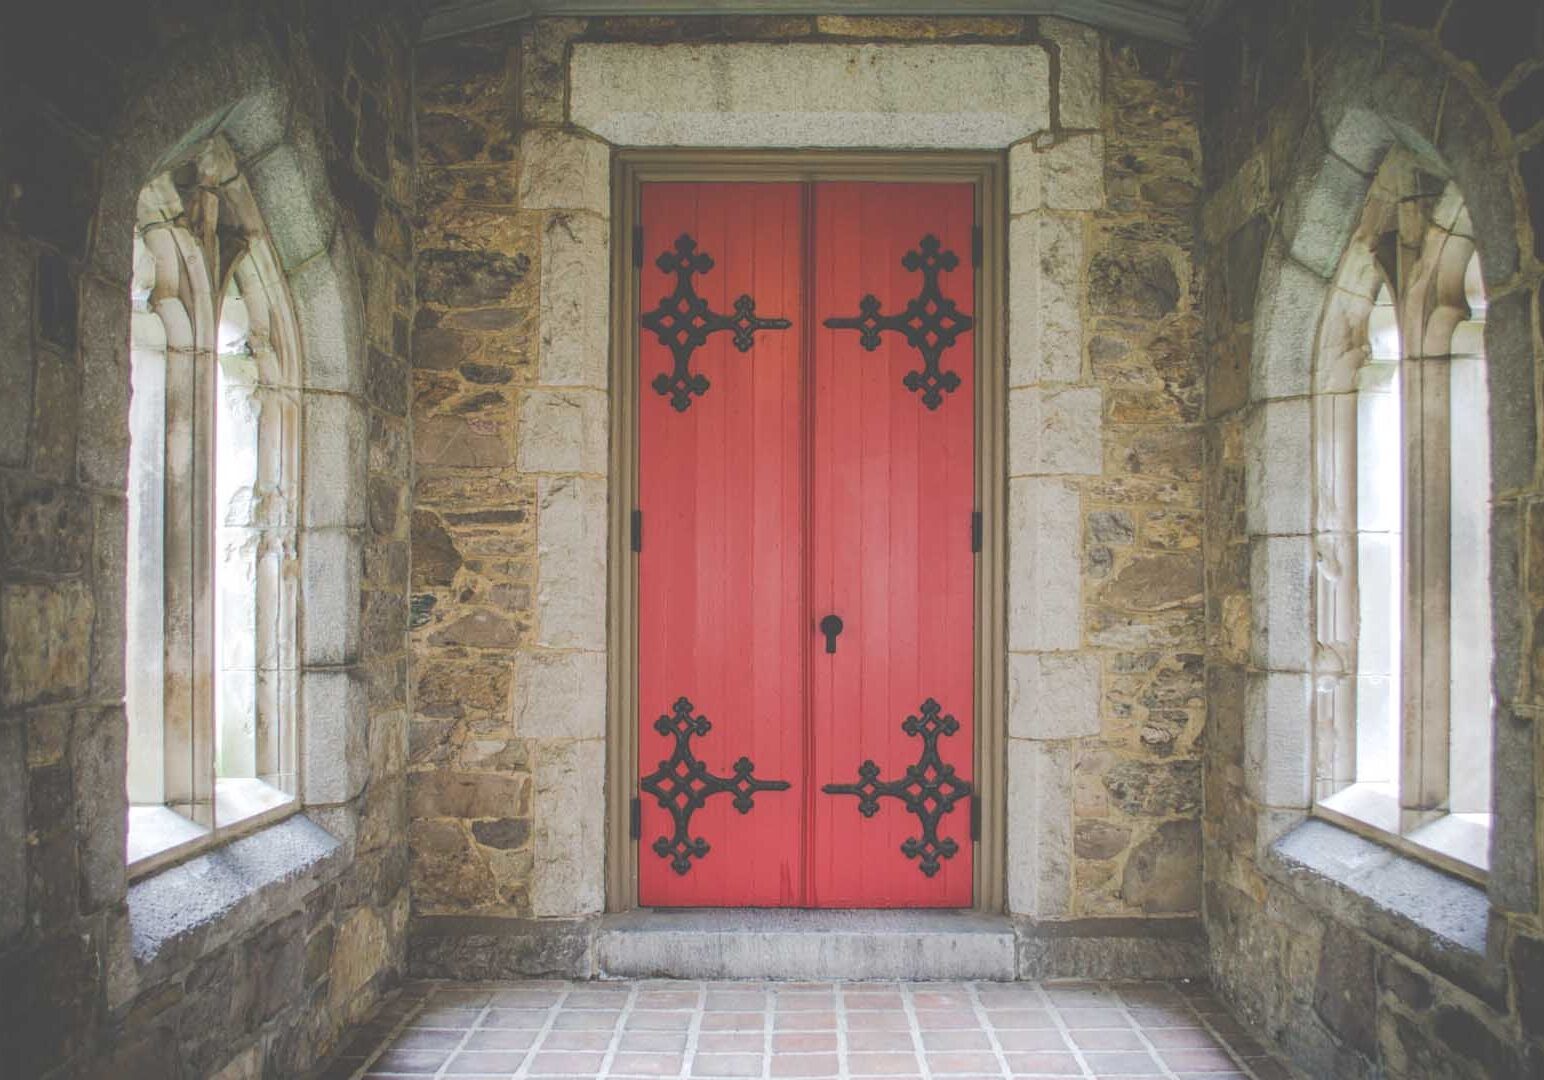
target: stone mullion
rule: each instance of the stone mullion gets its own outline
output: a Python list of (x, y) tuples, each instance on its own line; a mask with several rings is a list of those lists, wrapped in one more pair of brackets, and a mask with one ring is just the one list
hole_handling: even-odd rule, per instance
[(213, 726), (212, 525), (208, 496), (212, 473), (213, 357), (206, 349), (168, 349), (166, 389), (166, 486), (164, 525), (165, 598), (163, 643), (165, 668), (163, 770), (164, 796), (167, 804), (205, 826), (212, 826), (212, 758), (209, 745)]
[(1357, 393), (1322, 393), (1315, 396), (1313, 420), (1317, 478), (1314, 508), (1315, 549), (1315, 646), (1313, 656), (1314, 708), (1314, 799), (1329, 797), (1357, 780), (1356, 714), (1361, 666), (1358, 633), (1358, 548), (1359, 538), (1357, 502)]
[(1404, 604), (1403, 608), (1401, 734), (1402, 760), (1400, 794), (1402, 831), (1408, 831), (1446, 808), (1448, 793), (1450, 662), (1450, 510), (1451, 506), (1449, 372), (1448, 357), (1407, 357), (1402, 366), (1405, 471)]

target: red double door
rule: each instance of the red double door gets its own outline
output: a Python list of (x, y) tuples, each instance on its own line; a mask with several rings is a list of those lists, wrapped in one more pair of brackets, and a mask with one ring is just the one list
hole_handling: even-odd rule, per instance
[(970, 185), (859, 183), (658, 183), (642, 190), (638, 410), (639, 896), (644, 906), (965, 907), (972, 903), (974, 474), (974, 191)]

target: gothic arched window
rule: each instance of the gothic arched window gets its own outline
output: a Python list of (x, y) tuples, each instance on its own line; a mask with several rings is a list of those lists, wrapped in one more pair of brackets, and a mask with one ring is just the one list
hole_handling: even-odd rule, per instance
[(143, 869), (236, 826), (265, 822), (296, 807), (296, 555), (299, 497), (299, 343), (284, 276), (231, 148), (218, 137), (202, 145), (187, 163), (153, 180), (140, 194), (134, 249), (128, 502), (126, 706), (128, 714), (129, 862)]
[(1486, 306), (1468, 212), (1458, 188), (1423, 171), (1411, 157), (1396, 150), (1373, 182), (1358, 231), (1342, 261), (1322, 323), (1314, 373), (1315, 489), (1315, 811), (1471, 876), (1487, 869), (1490, 825), (1492, 709), (1489, 556), (1490, 470), (1483, 326)]

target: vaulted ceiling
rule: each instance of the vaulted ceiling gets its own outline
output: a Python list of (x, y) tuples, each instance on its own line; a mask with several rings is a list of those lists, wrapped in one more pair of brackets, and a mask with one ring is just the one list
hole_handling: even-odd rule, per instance
[(423, 39), (432, 40), (526, 18), (547, 15), (689, 15), (740, 14), (953, 15), (1057, 15), (1151, 39), (1182, 45), (1192, 43), (1197, 29), (1210, 20), (1226, 0), (945, 0), (851, 0), (817, 3), (806, 0), (424, 0)]

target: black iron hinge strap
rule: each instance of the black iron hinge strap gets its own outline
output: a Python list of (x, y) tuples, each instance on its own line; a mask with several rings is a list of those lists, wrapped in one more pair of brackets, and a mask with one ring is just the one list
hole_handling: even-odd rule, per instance
[(641, 268), (644, 263), (644, 228), (640, 225), (633, 228), (633, 243), (632, 260), (634, 267)]
[(631, 839), (638, 839), (641, 834), (641, 805), (639, 797), (630, 798), (629, 812), (629, 835)]
[(972, 227), (972, 265), (979, 268), (983, 264), (984, 254), (984, 234), (981, 226), (977, 225)]
[(970, 837), (972, 841), (979, 842), (981, 838), (981, 824), (982, 810), (981, 799), (978, 794), (973, 794), (971, 798), (970, 811)]
[(642, 551), (643, 537), (643, 512), (635, 508), (631, 513), (631, 550), (636, 553)]
[(971, 512), (971, 540), (973, 553), (980, 553), (983, 545), (983, 519), (982, 514), (980, 510)]

